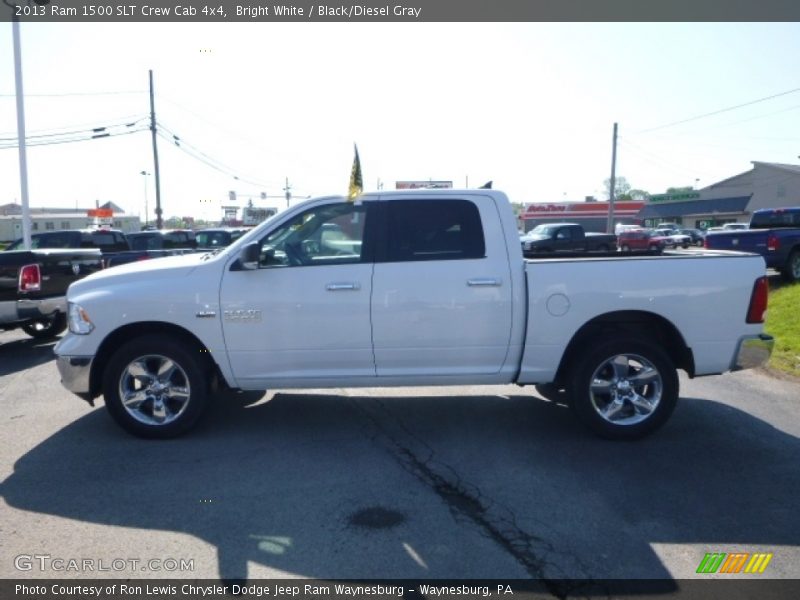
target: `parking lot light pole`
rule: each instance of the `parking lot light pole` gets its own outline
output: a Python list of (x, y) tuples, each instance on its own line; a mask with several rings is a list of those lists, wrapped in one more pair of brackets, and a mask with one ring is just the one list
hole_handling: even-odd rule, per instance
[[(20, 25), (15, 3), (8, 0), (2, 0), (11, 10), (15, 82), (19, 159), (20, 185), (22, 208), (22, 223), (23, 247), (27, 250), (31, 250), (31, 222), (28, 189), (26, 142), (23, 83), (21, 61)], [(45, 4), (48, 2), (37, 2), (37, 4)]]

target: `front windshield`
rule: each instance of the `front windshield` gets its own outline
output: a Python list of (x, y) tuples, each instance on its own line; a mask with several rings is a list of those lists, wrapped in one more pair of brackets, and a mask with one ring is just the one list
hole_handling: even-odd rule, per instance
[(540, 224), (533, 229), (529, 232), (530, 234), (548, 236), (552, 235), (554, 227), (550, 225)]

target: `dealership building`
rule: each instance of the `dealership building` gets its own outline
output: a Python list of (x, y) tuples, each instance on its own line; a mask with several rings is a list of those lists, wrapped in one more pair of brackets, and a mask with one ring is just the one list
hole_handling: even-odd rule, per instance
[[(97, 209), (43, 208), (30, 208), (31, 224), (32, 233), (63, 230), (80, 229), (94, 227), (100, 224), (118, 229), (126, 233), (141, 230), (141, 223), (138, 216), (126, 215), (122, 209), (111, 201), (97, 208), (111, 211), (112, 216), (101, 223), (89, 213)], [(0, 242), (10, 242), (23, 237), (22, 224), (22, 208), (19, 203), (0, 205)]]
[[(614, 222), (652, 227), (664, 222), (676, 223), (688, 228), (705, 229), (731, 222), (749, 222), (752, 212), (759, 209), (800, 206), (800, 165), (794, 165), (753, 161), (751, 170), (734, 176), (700, 189), (671, 194), (659, 194), (650, 196), (646, 202), (616, 202), (614, 206)], [(524, 230), (528, 231), (540, 223), (566, 221), (582, 224), (587, 231), (606, 231), (610, 203), (588, 200), (584, 202), (544, 203), (528, 204), (520, 217)]]

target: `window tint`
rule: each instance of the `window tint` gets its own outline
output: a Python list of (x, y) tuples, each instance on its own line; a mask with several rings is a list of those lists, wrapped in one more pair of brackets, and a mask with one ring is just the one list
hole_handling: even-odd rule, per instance
[(763, 229), (785, 227), (800, 227), (800, 210), (780, 210), (772, 212), (754, 213), (750, 225), (750, 229)]
[(159, 241), (155, 235), (147, 234), (149, 235), (132, 235), (128, 237), (129, 243), (132, 250), (143, 251), (145, 250), (158, 249), (158, 243)]
[(467, 259), (481, 258), (485, 257), (485, 243), (478, 208), (472, 203), (465, 200), (404, 200), (389, 202), (388, 219), (388, 262)]
[(97, 246), (101, 248), (111, 246), (119, 243), (115, 236), (112, 232), (94, 232), (91, 234), (91, 241)]
[(364, 233), (367, 216), (365, 206), (347, 202), (313, 208), (301, 214), (272, 232), (261, 240), (261, 250), (260, 267), (305, 266), (362, 263)]

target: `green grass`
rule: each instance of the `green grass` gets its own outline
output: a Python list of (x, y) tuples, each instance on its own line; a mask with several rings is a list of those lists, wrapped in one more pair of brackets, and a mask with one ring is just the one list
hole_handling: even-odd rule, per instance
[(765, 329), (767, 333), (775, 337), (776, 343), (768, 366), (775, 369), (800, 378), (800, 282), (792, 285), (786, 285), (770, 291), (768, 310)]

